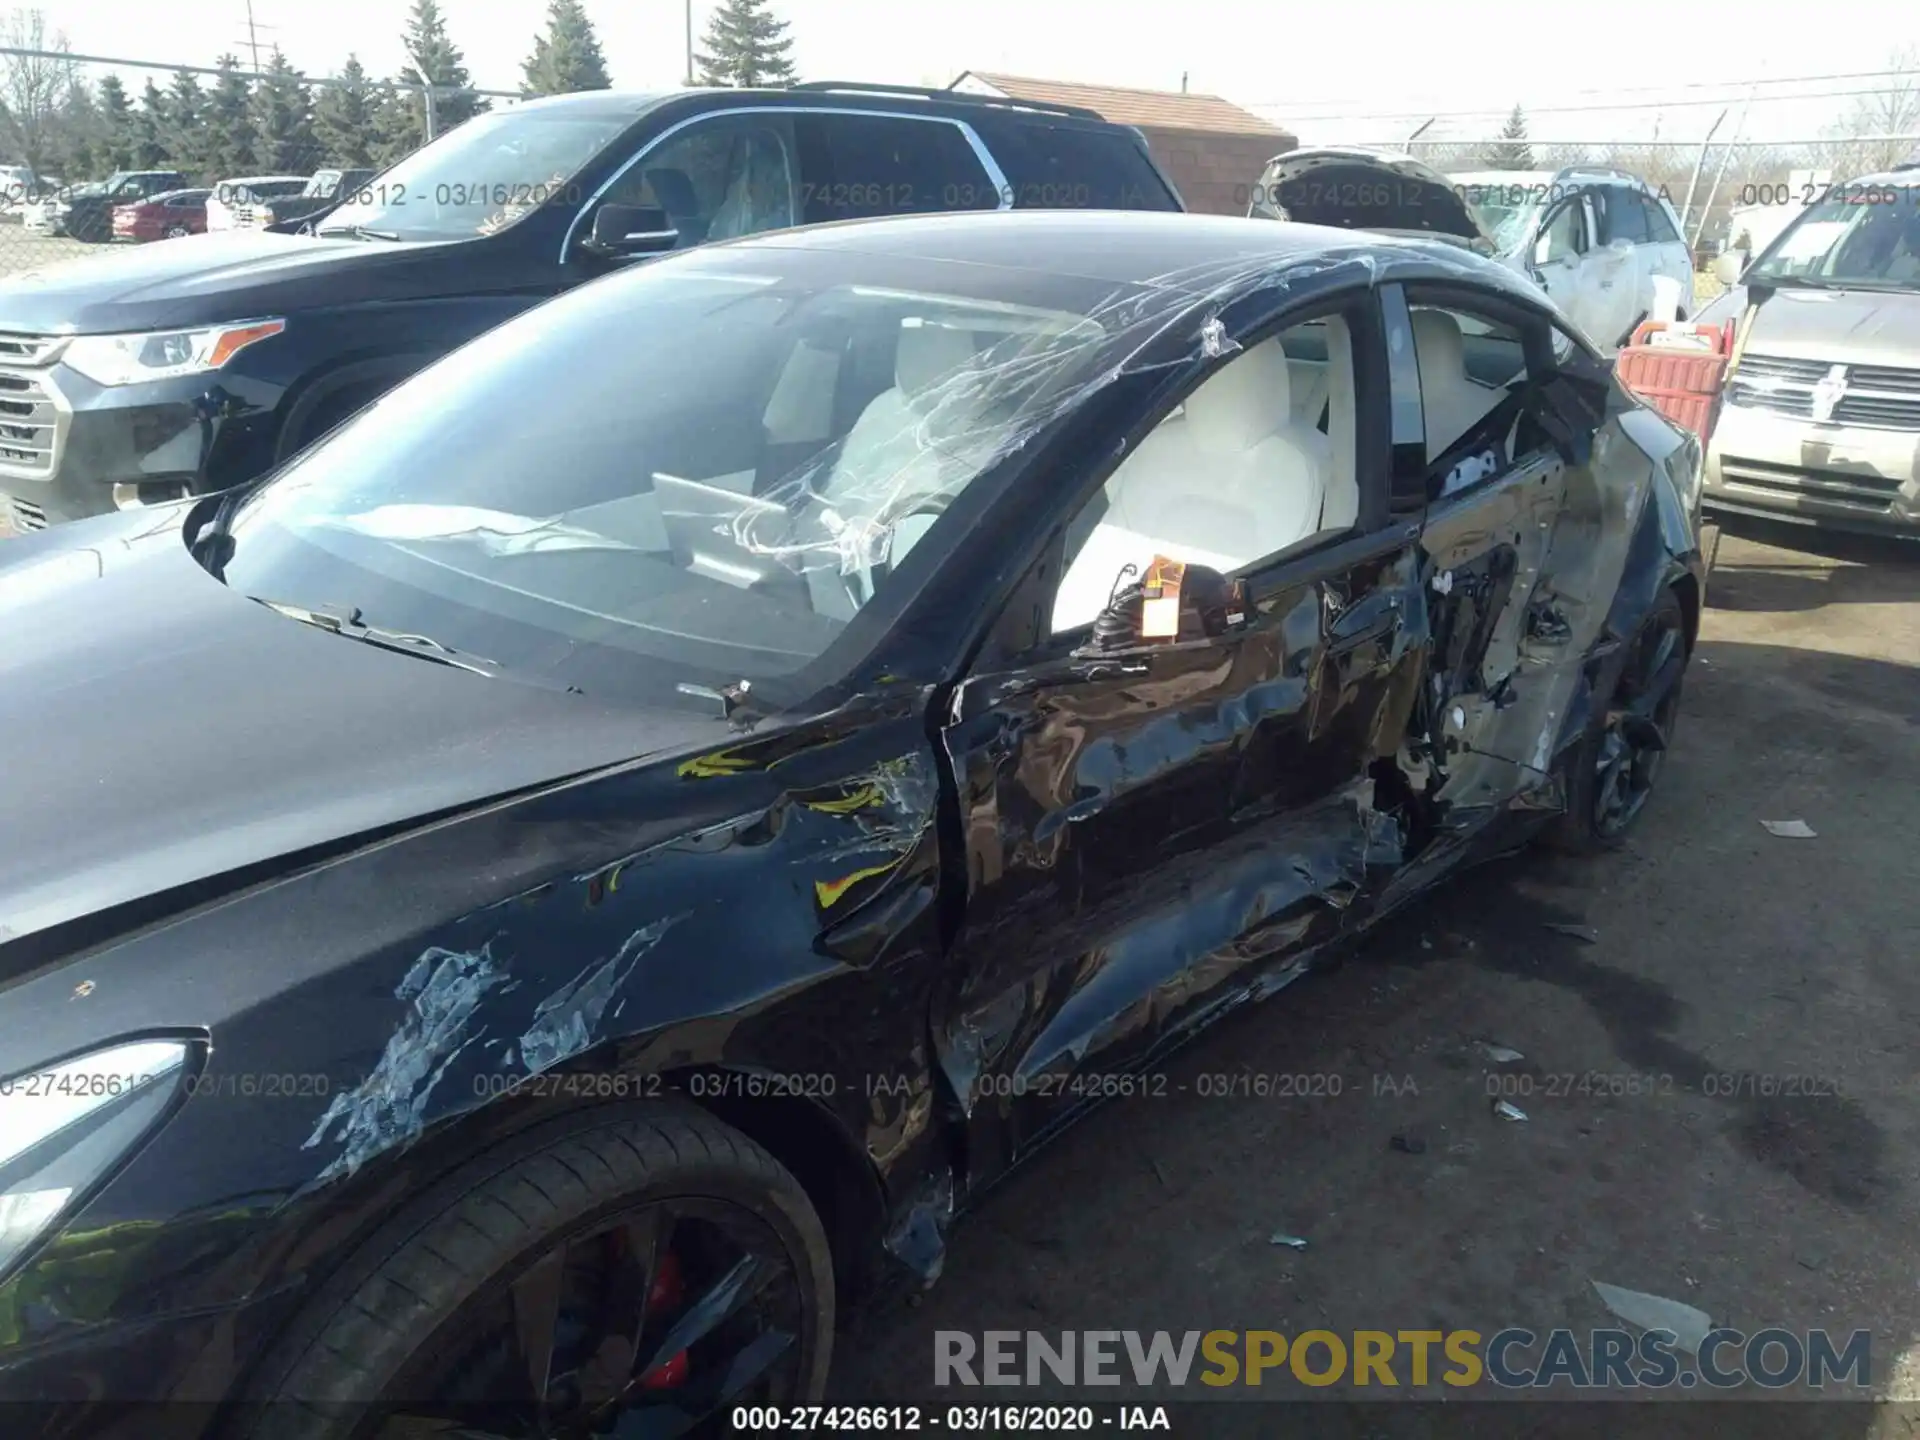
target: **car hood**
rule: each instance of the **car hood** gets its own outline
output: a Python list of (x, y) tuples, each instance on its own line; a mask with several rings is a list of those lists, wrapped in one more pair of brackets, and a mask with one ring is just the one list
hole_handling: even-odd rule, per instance
[(181, 539), (184, 505), (78, 522), (0, 545), (0, 730), (5, 737), (6, 843), (0, 847), (0, 944), (86, 915), (255, 864), (644, 755), (739, 738), (719, 717), (621, 706), (420, 661), (286, 619), (224, 586), (194, 562)]
[(244, 231), (189, 237), (164, 245), (122, 248), (0, 278), (0, 330), (36, 333), (107, 333), (210, 324), (294, 310), (515, 289), (526, 283), (525, 265), (512, 266), (494, 241), (400, 242), (311, 237)]
[[(1779, 287), (1757, 312), (1746, 345), (1753, 353), (1823, 362), (1915, 368), (1914, 336), (1920, 333), (1920, 290), (1903, 291), (1797, 288)], [(1742, 284), (1714, 300), (1696, 317), (1700, 323), (1713, 324), (1739, 319), (1748, 304), (1748, 289)]]
[(1268, 162), (1249, 214), (1333, 227), (1452, 239), (1488, 256), (1498, 250), (1453, 182), (1437, 170), (1408, 155), (1350, 147), (1319, 147), (1290, 151)]

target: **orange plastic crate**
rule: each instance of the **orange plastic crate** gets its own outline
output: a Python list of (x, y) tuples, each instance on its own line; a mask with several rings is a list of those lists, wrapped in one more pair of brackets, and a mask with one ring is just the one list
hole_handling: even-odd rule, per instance
[(1615, 361), (1620, 383), (1677, 424), (1694, 432), (1705, 446), (1711, 434), (1725, 380), (1731, 337), (1731, 326), (1683, 326), (1651, 321), (1641, 326)]

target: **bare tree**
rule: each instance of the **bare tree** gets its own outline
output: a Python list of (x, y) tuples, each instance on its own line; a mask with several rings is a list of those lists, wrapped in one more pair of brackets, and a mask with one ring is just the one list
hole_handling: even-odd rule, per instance
[(44, 14), (38, 9), (15, 9), (10, 12), (0, 30), (9, 49), (42, 52), (34, 55), (11, 54), (0, 57), (0, 106), (4, 107), (4, 124), (0, 131), (8, 148), (38, 176), (54, 148), (63, 105), (79, 78), (75, 62), (66, 56), (71, 47), (63, 31), (49, 34)]
[(1920, 132), (1920, 45), (1907, 45), (1890, 56), (1887, 68), (1901, 73), (1875, 81), (1873, 93), (1859, 95), (1836, 130), (1837, 137), (1854, 141), (1846, 156), (1856, 173), (1885, 169), (1914, 156), (1920, 149), (1920, 142), (1910, 139), (1871, 140), (1876, 136), (1911, 136)]

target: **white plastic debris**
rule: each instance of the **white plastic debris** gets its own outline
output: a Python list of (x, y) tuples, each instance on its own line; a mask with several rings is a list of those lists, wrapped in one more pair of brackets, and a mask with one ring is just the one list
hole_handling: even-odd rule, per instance
[(1435, 592), (1442, 595), (1450, 594), (1453, 587), (1453, 578), (1451, 570), (1434, 574), (1432, 581), (1432, 587)]
[(1761, 820), (1763, 827), (1772, 835), (1783, 838), (1817, 838), (1816, 833), (1804, 820), (1796, 818), (1785, 820)]
[(1495, 1043), (1482, 1041), (1478, 1043), (1478, 1049), (1489, 1060), (1497, 1064), (1506, 1064), (1524, 1060), (1524, 1054), (1516, 1049)]
[(1270, 1243), (1277, 1246), (1283, 1246), (1296, 1250), (1304, 1250), (1309, 1243), (1303, 1238), (1283, 1232), (1275, 1232), (1270, 1238)]
[(1526, 1113), (1505, 1099), (1497, 1099), (1492, 1106), (1492, 1112), (1496, 1117), (1509, 1122), (1522, 1122), (1527, 1121), (1528, 1117)]
[(1713, 1326), (1710, 1316), (1696, 1307), (1647, 1293), (1617, 1287), (1596, 1281), (1589, 1281), (1603, 1303), (1615, 1316), (1646, 1331), (1668, 1331), (1675, 1336), (1675, 1347), (1685, 1353), (1697, 1355), (1699, 1347)]
[(1224, 325), (1217, 316), (1211, 316), (1203, 323), (1200, 334), (1202, 353), (1206, 358), (1218, 358), (1228, 352), (1228, 339)]

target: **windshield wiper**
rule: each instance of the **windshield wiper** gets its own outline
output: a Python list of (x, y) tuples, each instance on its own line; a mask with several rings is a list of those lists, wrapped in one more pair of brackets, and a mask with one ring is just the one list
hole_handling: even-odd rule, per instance
[(318, 606), (304, 607), (257, 597), (248, 597), (285, 617), (339, 635), (434, 663), (451, 666), (490, 678), (496, 677), (500, 668), (496, 662), (464, 654), (428, 636), (386, 630), (365, 624), (357, 607)]

